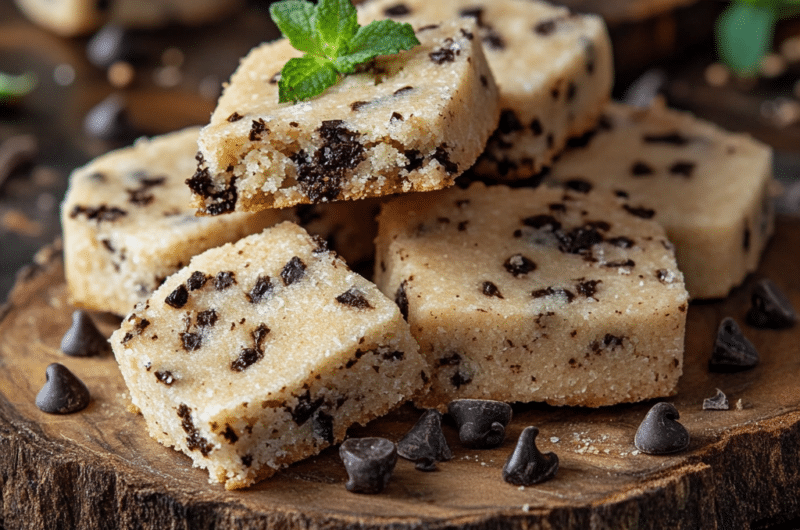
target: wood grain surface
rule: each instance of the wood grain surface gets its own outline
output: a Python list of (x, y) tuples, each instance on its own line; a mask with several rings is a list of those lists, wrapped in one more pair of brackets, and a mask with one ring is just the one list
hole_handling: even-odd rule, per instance
[[(460, 447), (454, 427), (447, 423), (444, 430), (455, 456), (432, 473), (418, 472), (410, 462), (401, 460), (387, 489), (380, 495), (358, 495), (345, 491), (346, 474), (334, 447), (250, 488), (232, 492), (208, 483), (206, 472), (192, 467), (188, 458), (149, 439), (142, 417), (128, 411), (127, 391), (112, 356), (74, 359), (59, 352), (59, 341), (72, 320), (58, 244), (46, 247), (37, 255), (36, 262), (22, 271), (7, 304), (0, 311), (0, 524), (3, 528), (160, 529), (182, 528), (431, 529), (548, 528), (755, 528), (800, 516), (800, 327), (782, 331), (754, 329), (743, 324), (753, 280), (770, 276), (800, 309), (800, 218), (781, 218), (760, 270), (726, 300), (691, 305), (688, 315), (685, 370), (677, 395), (671, 398), (692, 438), (688, 451), (670, 456), (638, 455), (632, 442), (636, 428), (653, 402), (597, 409), (561, 408), (534, 404), (516, 405), (506, 440), (497, 450), (470, 450)], [(520, 489), (502, 481), (501, 469), (523, 427), (540, 427), (539, 448), (557, 453), (562, 464), (554, 480)], [(34, 406), (34, 397), (44, 382), (45, 367), (54, 361), (66, 365), (86, 383), (92, 394), (92, 403), (82, 412), (63, 416), (45, 414)], [(761, 363), (753, 370), (735, 374), (713, 374), (706, 370), (716, 328), (722, 317), (733, 316), (760, 351)], [(406, 405), (393, 414), (351, 431), (351, 436), (378, 435), (397, 441), (415, 422), (421, 412)], [(720, 387), (732, 402), (730, 411), (702, 411), (702, 399), (713, 396)], [(119, 320), (100, 314), (94, 316), (105, 333), (110, 335)]]

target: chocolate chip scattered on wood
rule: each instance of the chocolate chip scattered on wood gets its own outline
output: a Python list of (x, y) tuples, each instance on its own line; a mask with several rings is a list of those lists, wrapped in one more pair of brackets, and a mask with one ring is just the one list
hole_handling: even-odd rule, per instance
[(636, 447), (642, 452), (654, 455), (669, 454), (684, 450), (688, 447), (690, 440), (689, 434), (685, 427), (676, 421), (680, 416), (675, 406), (667, 402), (660, 402), (653, 406), (647, 414), (637, 430), (634, 441)]
[(520, 486), (528, 486), (546, 481), (554, 477), (559, 467), (559, 460), (557, 455), (551, 452), (543, 453), (539, 450), (536, 444), (536, 438), (540, 432), (536, 426), (529, 426), (524, 429), (520, 436), (513, 452), (509, 457), (502, 470), (503, 479), (509, 483)]
[(391, 477), (397, 461), (397, 449), (394, 443), (387, 439), (376, 437), (368, 437), (364, 438), (351, 438), (346, 440), (340, 445), (339, 454), (345, 466), (349, 478), (345, 485), (348, 491), (356, 493), (379, 493), (385, 489)]
[(754, 286), (751, 297), (751, 306), (747, 314), (747, 323), (755, 327), (779, 329), (791, 327), (797, 320), (797, 315), (791, 302), (775, 283), (768, 279), (762, 279)]
[(753, 368), (759, 361), (759, 354), (755, 347), (743, 334), (737, 323), (731, 317), (726, 317), (720, 323), (709, 364), (709, 370), (716, 372), (734, 372)]
[(510, 405), (501, 401), (470, 399), (459, 399), (451, 402), (448, 406), (448, 412), (455, 420), (459, 433), (459, 440), (464, 447), (481, 449), (497, 447), (502, 443), (505, 437), (505, 430), (512, 417), (512, 410)]
[(72, 315), (72, 324), (63, 337), (60, 344), (60, 348), (63, 353), (70, 356), (77, 356), (82, 357), (95, 356), (110, 352), (110, 347), (106, 337), (98, 329), (86, 311), (80, 310), (75, 310)]
[(423, 471), (432, 471), (436, 469), (436, 462), (449, 460), (453, 457), (444, 435), (441, 424), (442, 414), (434, 409), (430, 409), (425, 412), (414, 426), (397, 444), (397, 451), (400, 456), (416, 463), (416, 469)]
[(37, 395), (35, 402), (37, 407), (44, 412), (54, 414), (66, 414), (76, 412), (85, 408), (90, 403), (90, 393), (85, 384), (68, 369), (59, 363), (52, 363), (46, 369), (46, 382)]

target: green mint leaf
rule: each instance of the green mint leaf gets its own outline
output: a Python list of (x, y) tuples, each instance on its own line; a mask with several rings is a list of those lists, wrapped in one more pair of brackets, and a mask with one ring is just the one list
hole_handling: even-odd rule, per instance
[(403, 50), (407, 50), (420, 44), (410, 24), (405, 23), (401, 24), (390, 20), (373, 21), (367, 26), (360, 27), (349, 44), (349, 54), (337, 58), (334, 62), (334, 67), (341, 73), (351, 73), (355, 70), (355, 66), (369, 61), (378, 56), (395, 54)]
[(307, 56), (306, 57), (290, 59), (282, 69), (279, 84), (279, 103), (309, 99), (321, 93), (326, 89), (338, 82), (339, 77), (328, 60)]
[(320, 43), (323, 55), (332, 60), (339, 56), (347, 53), (348, 43), (356, 33), (359, 27), (357, 20), (357, 12), (350, 0), (319, 0), (314, 14), (313, 23), (316, 37)]
[(314, 34), (313, 19), (315, 8), (313, 3), (302, 0), (285, 0), (285, 1), (273, 3), (269, 9), (271, 17), (282, 33), (290, 42), (295, 49), (315, 54), (321, 53), (319, 43), (313, 38)]
[(726, 64), (740, 75), (751, 76), (757, 73), (761, 59), (767, 54), (771, 46), (774, 29), (778, 17), (776, 6), (759, 3), (731, 3), (718, 19), (716, 29), (718, 52), (721, 58)]

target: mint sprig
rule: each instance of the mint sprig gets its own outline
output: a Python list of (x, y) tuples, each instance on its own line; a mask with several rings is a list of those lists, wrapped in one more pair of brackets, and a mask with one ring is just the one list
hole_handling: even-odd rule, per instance
[(282, 33), (297, 50), (305, 52), (303, 57), (290, 59), (282, 69), (279, 84), (279, 103), (292, 102), (313, 98), (338, 82), (343, 76), (354, 72), (358, 65), (369, 62), (377, 56), (395, 54), (420, 44), (409, 24), (387, 20), (375, 21), (366, 26), (360, 26), (357, 21), (357, 11), (349, 0), (320, 0), (316, 5), (305, 0), (284, 0), (270, 5), (271, 17)]

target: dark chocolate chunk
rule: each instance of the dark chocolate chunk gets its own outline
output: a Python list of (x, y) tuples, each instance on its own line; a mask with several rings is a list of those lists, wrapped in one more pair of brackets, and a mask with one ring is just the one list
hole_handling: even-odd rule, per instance
[(559, 467), (559, 459), (555, 453), (541, 453), (536, 444), (536, 438), (539, 433), (538, 427), (530, 426), (524, 429), (519, 438), (515, 448), (504, 465), (502, 473), (504, 481), (519, 486), (528, 486), (546, 481), (554, 477)]
[(458, 172), (458, 165), (450, 160), (449, 152), (447, 150), (447, 145), (448, 144), (444, 143), (437, 147), (434, 153), (431, 157), (432, 159), (437, 161), (441, 164), (447, 174), (451, 175)]
[(104, 140), (122, 141), (131, 139), (136, 136), (136, 131), (129, 120), (127, 106), (123, 98), (117, 94), (111, 94), (88, 111), (83, 122), (83, 130), (89, 135)]
[(166, 386), (170, 386), (174, 383), (176, 379), (172, 373), (172, 372), (166, 370), (164, 371), (155, 371), (154, 375), (158, 382), (165, 384)]
[[(185, 181), (187, 185), (193, 193), (211, 201), (206, 207), (206, 212), (210, 215), (219, 215), (225, 213), (232, 212), (238, 199), (238, 192), (235, 184), (237, 179), (234, 176), (225, 187), (218, 189), (214, 186), (211, 177), (207, 168), (199, 167), (193, 176)], [(202, 157), (199, 164), (203, 164)]]
[(352, 103), (351, 103), (350, 107), (352, 111), (356, 112), (360, 110), (363, 106), (369, 105), (370, 102), (366, 101), (356, 101)]
[(459, 11), (459, 16), (464, 17), (471, 17), (476, 19), (476, 23), (479, 27), (484, 25), (483, 18), (483, 8), (479, 7), (472, 7), (470, 8), (464, 8)]
[(580, 295), (587, 297), (593, 297), (596, 293), (597, 289), (597, 285), (603, 281), (601, 280), (586, 280), (588, 281), (583, 281), (576, 284), (576, 289)]
[(744, 370), (754, 367), (759, 361), (759, 355), (753, 344), (744, 336), (737, 323), (731, 317), (726, 317), (720, 323), (709, 364), (709, 370), (716, 372), (732, 372)]
[(534, 118), (531, 122), (529, 126), (534, 136), (538, 136), (542, 134), (543, 132), (543, 128), (539, 119), (538, 118)]
[[(470, 32), (463, 28), (461, 28), (460, 31), (462, 35), (463, 36), (468, 40), (473, 40), (475, 35), (471, 32)], [(484, 81), (482, 78), (481, 82), (483, 83)]]
[(568, 180), (564, 182), (565, 187), (571, 190), (582, 193), (589, 193), (593, 188), (593, 184), (585, 180), (578, 178), (574, 178)]
[(533, 31), (537, 34), (541, 36), (548, 36), (552, 34), (556, 29), (556, 19), (547, 19), (538, 22), (533, 28)]
[(620, 248), (631, 248), (634, 244), (633, 240), (625, 236), (617, 236), (617, 237), (606, 239), (607, 243)]
[(406, 291), (407, 280), (403, 280), (397, 290), (395, 296), (395, 302), (398, 306), (402, 315), (406, 321), (408, 319), (408, 311), (409, 311), (407, 294)]
[(499, 289), (493, 282), (488, 281), (484, 281), (481, 287), (481, 291), (485, 296), (492, 297), (496, 297), (502, 299), (504, 298)]
[(584, 148), (588, 146), (596, 135), (597, 133), (597, 129), (590, 129), (590, 130), (578, 136), (574, 136), (570, 137), (567, 141), (567, 147), (573, 149)]
[(626, 267), (630, 268), (631, 267), (635, 267), (635, 262), (630, 259), (625, 260), (620, 260), (603, 263), (603, 267), (615, 268)]
[(177, 309), (184, 307), (188, 301), (188, 291), (185, 285), (181, 284), (174, 290), (165, 298), (165, 303), (170, 306)]
[(75, 310), (72, 315), (72, 325), (63, 336), (60, 344), (60, 348), (63, 353), (70, 356), (78, 356), (82, 357), (95, 356), (108, 352), (110, 348), (107, 340), (98, 329), (88, 314), (88, 313), (82, 310)]
[(305, 274), (306, 266), (304, 262), (298, 257), (294, 256), (283, 268), (280, 274), (284, 284), (287, 286), (291, 285), (302, 279)]
[(684, 450), (688, 447), (690, 440), (689, 434), (685, 427), (676, 421), (680, 416), (675, 406), (667, 402), (659, 402), (651, 408), (638, 428), (634, 440), (635, 446), (642, 452), (655, 455), (668, 454)]
[(405, 169), (410, 172), (420, 168), (423, 164), (424, 158), (417, 150), (410, 149), (405, 151), (405, 155), (409, 162), (405, 165)]
[(406, 459), (416, 462), (416, 469), (423, 471), (432, 471), (436, 469), (436, 462), (445, 461), (452, 459), (452, 453), (444, 436), (441, 424), (442, 414), (433, 408), (425, 411), (413, 428), (397, 443), (397, 454)]
[(251, 124), (251, 129), (249, 133), (249, 141), (257, 141), (261, 140), (264, 132), (268, 132), (268, 129), (266, 128), (266, 124), (263, 119), (259, 118), (258, 120), (253, 120)]
[(214, 278), (213, 282), (216, 290), (221, 291), (231, 286), (236, 283), (235, 277), (235, 273), (232, 271), (220, 271)]
[(269, 276), (259, 276), (250, 292), (245, 295), (251, 303), (258, 303), (270, 297), (273, 291), (274, 287)]
[(448, 412), (455, 420), (459, 433), (459, 438), (462, 445), (469, 448), (483, 449), (497, 447), (503, 442), (505, 435), (505, 429), (512, 417), (512, 410), (510, 405), (499, 401), (471, 399), (459, 399), (451, 402), (448, 406)]
[(210, 278), (208, 275), (199, 271), (194, 271), (190, 276), (186, 283), (189, 290), (192, 291), (202, 288), (205, 284)]
[(488, 26), (484, 26), (484, 34), (482, 38), (482, 41), (488, 48), (500, 51), (505, 49), (506, 45), (504, 38), (496, 31), (492, 28)]
[(191, 412), (192, 409), (182, 402), (177, 409), (177, 416), (182, 419), (181, 424), (184, 431), (187, 435), (186, 440), (187, 447), (190, 451), (199, 450), (203, 456), (208, 456), (213, 449), (213, 445), (209, 443), (207, 439), (201, 436), (200, 433), (193, 423)]
[(654, 169), (650, 165), (642, 161), (638, 161), (633, 163), (631, 167), (631, 174), (634, 176), (643, 176), (650, 175), (654, 174)]
[(454, 62), (455, 58), (455, 54), (453, 50), (449, 48), (441, 48), (428, 54), (431, 60), (431, 61), (438, 65), (444, 64), (446, 62)]
[(214, 309), (210, 309), (198, 313), (196, 322), (199, 327), (213, 327), (218, 319), (218, 315)]
[(297, 179), (303, 191), (313, 203), (325, 202), (334, 200), (338, 197), (347, 172), (355, 168), (364, 158), (364, 145), (358, 140), (359, 134), (348, 129), (342, 120), (327, 120), (322, 122), (318, 132), (323, 143), (311, 156), (301, 151), (290, 157), (297, 167)]
[(244, 348), (236, 359), (232, 361), (230, 367), (233, 372), (241, 372), (257, 362), (263, 357), (263, 351), (253, 348)]
[(690, 140), (678, 132), (671, 132), (673, 133), (659, 134), (645, 134), (642, 140), (646, 143), (664, 144), (676, 146), (683, 146), (689, 143)]
[(566, 297), (568, 303), (573, 301), (575, 297), (574, 293), (573, 293), (567, 289), (548, 287), (546, 288), (537, 290), (532, 292), (531, 294), (533, 298), (538, 298), (552, 296), (562, 296)]
[(523, 130), (523, 127), (514, 111), (510, 109), (504, 109), (501, 111), (498, 128), (502, 134), (508, 134), (512, 132)]
[(391, 116), (390, 117), (390, 122), (398, 121), (402, 121), (405, 119), (404, 118), (401, 114), (397, 112), (393, 112)]
[(677, 161), (669, 168), (669, 172), (674, 175), (679, 175), (687, 178), (691, 177), (694, 171), (696, 164), (692, 162), (682, 161)]
[(603, 237), (595, 227), (587, 226), (574, 228), (568, 232), (556, 231), (556, 236), (559, 241), (559, 249), (563, 252), (573, 254), (585, 254), (590, 250), (593, 245), (603, 242)]
[(233, 112), (227, 119), (228, 122), (235, 122), (240, 120), (244, 117), (237, 112)]
[(627, 204), (624, 204), (623, 207), (626, 211), (632, 215), (645, 219), (651, 219), (655, 214), (655, 210), (644, 207), (633, 207)]
[(344, 464), (348, 474), (348, 480), (345, 485), (348, 491), (356, 493), (380, 493), (385, 489), (391, 477), (397, 461), (397, 449), (394, 443), (385, 438), (370, 437), (366, 438), (351, 438), (346, 440), (340, 445), (339, 454)]
[(525, 226), (529, 226), (537, 229), (541, 229), (547, 227), (548, 230), (554, 231), (561, 228), (561, 223), (554, 218), (553, 216), (545, 214), (538, 215), (532, 216), (523, 219), (522, 222)]
[(324, 397), (319, 397), (312, 401), (310, 396), (310, 392), (307, 389), (304, 394), (298, 397), (298, 404), (290, 411), (294, 422), (299, 426), (303, 425), (307, 421), (312, 417), (317, 410), (321, 407), (324, 402)]
[(521, 254), (516, 254), (509, 257), (504, 263), (504, 268), (515, 277), (523, 276), (537, 269), (536, 263)]
[(797, 320), (797, 315), (790, 300), (778, 287), (775, 283), (768, 279), (762, 279), (754, 286), (751, 297), (751, 306), (747, 314), (747, 321), (750, 325), (761, 328), (769, 328), (778, 329), (792, 327)]
[(361, 291), (352, 286), (349, 290), (336, 297), (336, 301), (342, 304), (359, 309), (371, 309), (373, 307)]
[(52, 363), (46, 369), (46, 383), (37, 394), (35, 402), (37, 407), (44, 412), (54, 414), (66, 414), (79, 411), (87, 407), (90, 401), (90, 393), (85, 384), (66, 367), (58, 363)]
[(109, 206), (104, 204), (97, 207), (92, 207), (77, 205), (74, 207), (70, 213), (70, 217), (74, 219), (79, 215), (85, 215), (88, 220), (95, 220), (99, 223), (102, 221), (112, 222), (128, 214), (127, 211), (115, 206)]
[(184, 332), (179, 335), (181, 339), (183, 349), (187, 352), (197, 351), (202, 345), (202, 336), (197, 333)]
[(702, 405), (702, 410), (728, 410), (730, 405), (726, 396), (720, 389), (716, 389), (716, 396), (709, 398), (705, 398)]
[(384, 15), (388, 17), (410, 15), (411, 11), (407, 5), (400, 3), (384, 9)]
[(312, 429), (315, 437), (329, 444), (334, 444), (333, 416), (321, 409), (317, 409), (312, 416)]

